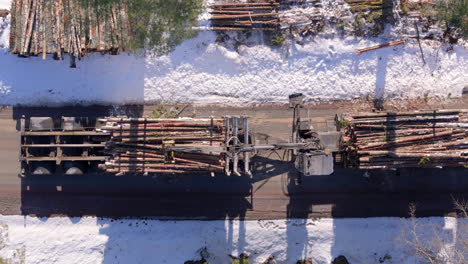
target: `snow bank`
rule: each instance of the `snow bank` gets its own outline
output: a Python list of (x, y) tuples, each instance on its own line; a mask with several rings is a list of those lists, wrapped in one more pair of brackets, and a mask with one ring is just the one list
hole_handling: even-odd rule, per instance
[[(329, 264), (331, 260), (341, 254), (346, 256), (351, 263), (363, 263), (367, 264), (380, 263), (416, 263), (414, 257), (408, 255), (404, 248), (399, 247), (397, 238), (401, 232), (402, 227), (408, 224), (409, 219), (389, 218), (290, 220), (260, 221), (168, 221), (146, 220), (116, 220), (97, 218), (37, 218), (18, 216), (0, 216), (0, 258), (15, 260), (23, 255), (27, 264), (66, 263), (113, 263), (182, 263), (187, 260), (199, 258), (199, 251), (205, 246), (210, 255), (209, 262), (213, 264), (229, 264), (228, 254), (237, 255), (244, 252), (250, 253), (252, 263), (260, 263), (273, 254), (279, 263), (294, 263), (300, 258), (312, 258), (316, 264)], [(429, 229), (441, 230), (450, 237), (447, 242), (456, 241), (456, 219), (450, 218), (434, 217), (418, 219), (420, 226)], [(385, 255), (392, 258), (381, 262)]]
[(145, 74), (145, 101), (152, 101), (237, 102), (285, 101), (289, 93), (302, 92), (310, 99), (325, 100), (348, 99), (367, 96), (405, 97), (432, 96), (460, 96), (464, 85), (468, 83), (468, 51), (459, 45), (451, 54), (424, 44), (424, 51), (428, 64), (424, 66), (416, 43), (409, 43), (403, 46), (383, 49), (357, 55), (353, 54), (357, 49), (378, 44), (377, 40), (359, 40), (354, 38), (338, 39), (318, 38), (303, 45), (292, 43), (286, 51), (261, 45), (249, 47), (241, 46), (237, 52), (215, 43), (215, 34), (207, 32), (201, 34), (195, 39), (186, 41), (171, 54), (157, 58), (147, 58), (147, 70)]
[(11, 6), (11, 0), (0, 0), (0, 9), (5, 9), (9, 10)]
[(144, 99), (143, 87), (144, 83), (143, 77), (145, 68), (142, 60), (130, 55), (110, 56), (103, 56), (99, 54), (91, 54), (83, 60), (78, 62), (78, 69), (69, 68), (70, 61), (54, 61), (50, 55), (46, 61), (38, 57), (24, 59), (8, 54), (6, 50), (0, 50), (0, 104), (47, 105), (100, 103), (142, 103)]
[[(421, 97), (461, 97), (463, 87), (468, 84), (468, 51), (462, 44), (449, 51), (435, 42), (423, 42), (423, 49), (427, 64), (423, 64), (417, 43), (413, 39), (404, 45), (367, 52), (360, 55), (353, 54), (357, 49), (388, 42), (388, 39), (363, 39), (326, 34), (298, 43), (291, 41), (283, 47), (276, 48), (261, 44), (264, 36), (253, 34), (252, 39), (260, 40), (248, 45), (241, 45), (234, 49), (225, 44), (216, 42), (217, 36), (215, 32), (201, 32), (197, 37), (186, 41), (168, 55), (159, 57), (150, 56), (138, 58), (127, 54), (117, 56), (93, 54), (77, 62), (78, 69), (69, 69), (69, 60), (55, 61), (49, 58), (45, 62), (39, 58), (19, 58), (8, 53), (6, 48), (0, 50), (0, 104), (28, 104), (35, 105), (77, 103), (105, 103), (184, 102), (207, 103), (284, 102), (291, 92), (302, 92), (311, 100), (342, 100), (363, 97), (410, 98)], [(0, 23), (7, 27), (0, 35), (0, 43), (7, 47), (8, 20)], [(200, 16), (200, 25), (206, 26), (209, 16), (206, 12)], [(330, 6), (325, 12), (333, 12)]]

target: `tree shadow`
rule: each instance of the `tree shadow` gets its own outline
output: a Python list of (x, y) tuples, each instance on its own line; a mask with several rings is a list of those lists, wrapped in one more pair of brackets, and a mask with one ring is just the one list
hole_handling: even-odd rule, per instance
[[(453, 198), (466, 200), (468, 196), (468, 182), (465, 176), (467, 170), (462, 168), (444, 169), (403, 169), (399, 171), (379, 170), (368, 171), (370, 178), (363, 177), (364, 171), (337, 168), (333, 174), (328, 176), (316, 176), (304, 177), (301, 185), (296, 185), (293, 180), (288, 182), (289, 203), (287, 209), (287, 216), (289, 224), (287, 228), (288, 245), (287, 260), (292, 263), (299, 258), (313, 257), (311, 242), (323, 235), (310, 233), (308, 227), (315, 217), (333, 216), (331, 228), (334, 241), (331, 245), (331, 255), (332, 259), (342, 255), (346, 256), (351, 263), (365, 259), (364, 263), (378, 263), (385, 258), (385, 254), (390, 252), (382, 252), (383, 248), (391, 248), (396, 246), (394, 239), (399, 235), (390, 233), (385, 230), (400, 230), (401, 220), (394, 217), (409, 217), (409, 207), (414, 204), (418, 208), (417, 217), (445, 216), (454, 214)], [(455, 231), (447, 229), (443, 218), (436, 218), (432, 223), (432, 228), (450, 234)], [(360, 250), (366, 247), (376, 250), (374, 256), (363, 256)], [(361, 220), (370, 217), (383, 217), (369, 222), (369, 227)], [(365, 232), (359, 235), (355, 232), (359, 228)]]
[(92, 53), (85, 57), (77, 64), (77, 68), (71, 69), (67, 60), (56, 61), (49, 57), (45, 61), (37, 57), (22, 58), (0, 51), (0, 66), (2, 70), (0, 74), (0, 105), (14, 105), (59, 106), (73, 104), (85, 105), (96, 104), (108, 104), (117, 103), (140, 104), (144, 102), (144, 82), (145, 60), (128, 54), (122, 54), (115, 56)]
[(388, 58), (388, 54), (385, 51), (380, 54), (377, 59), (377, 63), (376, 80), (375, 89), (374, 108), (378, 110), (383, 110), (384, 108), (385, 89), (387, 73)]
[[(253, 207), (248, 198), (251, 189), (249, 177), (224, 177), (220, 175), (198, 174), (200, 175), (116, 176), (111, 175), (45, 176), (35, 180), (31, 177), (22, 179), (22, 214), (50, 217), (56, 215), (64, 215), (68, 217), (97, 216), (97, 223), (102, 226), (99, 232), (108, 237), (103, 254), (103, 263), (128, 263), (138, 261), (143, 257), (151, 259), (170, 259), (171, 255), (178, 254), (169, 245), (174, 239), (179, 243), (190, 244), (189, 248), (195, 247), (185, 260), (196, 257), (196, 250), (207, 245), (209, 251), (211, 247), (224, 248), (226, 255), (214, 257), (223, 259), (217, 263), (225, 263), (227, 259), (227, 253), (231, 251), (243, 252), (245, 248), (245, 222), (246, 212)], [(163, 221), (175, 220), (183, 230), (190, 226), (201, 228), (196, 230), (185, 230), (191, 234), (199, 234), (199, 245), (169, 234), (178, 234), (183, 236), (180, 230), (161, 230), (164, 223), (159, 224), (155, 219)], [(152, 226), (151, 235), (145, 232), (145, 222)], [(199, 223), (193, 223), (193, 220), (219, 220)], [(212, 234), (209, 237), (200, 231)], [(132, 222), (136, 229), (132, 232)], [(162, 248), (168, 249), (164, 251), (156, 250)], [(124, 248), (124, 252), (115, 252)]]

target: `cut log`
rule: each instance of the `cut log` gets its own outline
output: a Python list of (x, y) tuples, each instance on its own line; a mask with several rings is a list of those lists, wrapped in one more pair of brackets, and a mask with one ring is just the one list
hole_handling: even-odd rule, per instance
[(224, 19), (237, 19), (242, 18), (261, 17), (273, 17), (278, 16), (278, 13), (254, 13), (256, 14), (238, 15), (215, 15), (210, 18), (211, 20)]
[(238, 2), (240, 3), (223, 3), (211, 4), (208, 6), (212, 8), (221, 7), (235, 7), (233, 6), (239, 7), (243, 7), (262, 6), (274, 6), (276, 7), (280, 5), (279, 3), (244, 3)]
[(361, 49), (360, 48), (357, 52), (356, 50), (356, 55), (358, 55), (364, 52), (374, 50), (383, 48), (393, 46), (404, 44), (406, 42), (403, 40), (399, 41), (396, 41), (380, 45), (370, 47)]

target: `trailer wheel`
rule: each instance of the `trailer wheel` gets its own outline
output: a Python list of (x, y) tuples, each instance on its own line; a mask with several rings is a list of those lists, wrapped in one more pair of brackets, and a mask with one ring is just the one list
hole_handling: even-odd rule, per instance
[(40, 166), (39, 166), (35, 168), (32, 173), (34, 175), (46, 175), (51, 174), (51, 172), (48, 168)]
[(53, 174), (53, 164), (48, 162), (36, 162), (32, 164), (31, 169), (32, 175), (49, 175)]
[(82, 175), (83, 173), (83, 172), (80, 168), (76, 167), (72, 167), (70, 168), (67, 170), (66, 170), (65, 174), (68, 175)]
[(84, 174), (84, 170), (81, 165), (81, 164), (74, 162), (65, 162), (63, 166), (65, 173), (65, 175), (80, 175)]

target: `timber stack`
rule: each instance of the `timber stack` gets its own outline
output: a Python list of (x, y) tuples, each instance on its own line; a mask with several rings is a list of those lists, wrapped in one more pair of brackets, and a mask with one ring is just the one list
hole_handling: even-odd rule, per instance
[(45, 60), (46, 54), (54, 54), (56, 59), (61, 59), (64, 52), (79, 58), (91, 51), (108, 52), (116, 54), (125, 48), (129, 39), (129, 23), (126, 4), (118, 3), (103, 5), (77, 0), (12, 0), (11, 16), (10, 53), (22, 56), (37, 56), (41, 54)]
[(350, 9), (353, 13), (356, 12), (362, 12), (370, 10), (373, 11), (379, 11), (381, 12), (384, 5), (386, 1), (384, 0), (345, 0), (346, 4), (347, 2), (350, 7)]
[(281, 4), (276, 1), (264, 1), (266, 2), (246, 3), (218, 3), (210, 5), (211, 21), (212, 26), (210, 30), (229, 31), (257, 30), (266, 31), (276, 31), (280, 25), (278, 10)]
[[(109, 173), (177, 173), (207, 171), (212, 172), (221, 172), (224, 168), (224, 157), (218, 149), (225, 144), (225, 120), (213, 118), (187, 118), (165, 119), (133, 118), (111, 118), (98, 119), (100, 126), (99, 131), (108, 132), (112, 135), (106, 146), (106, 152), (112, 156), (102, 168)], [(208, 147), (213, 146), (213, 151), (203, 153), (199, 151), (199, 147)]]
[[(351, 13), (357, 14), (357, 18), (359, 17), (364, 19), (368, 23), (382, 22), (388, 18), (387, 16), (392, 17), (393, 4), (393, 0), (344, 0), (349, 5)], [(355, 21), (355, 22), (359, 23), (362, 21)]]
[(427, 167), (431, 168), (444, 167), (468, 167), (468, 110), (439, 110), (438, 111), (396, 112), (371, 113), (355, 115), (347, 115), (343, 117), (342, 123), (345, 135), (344, 142), (347, 142), (347, 159), (350, 165), (363, 169), (380, 169), (414, 167)]

